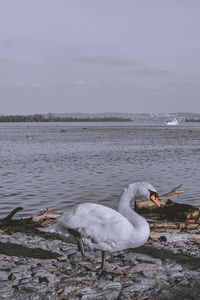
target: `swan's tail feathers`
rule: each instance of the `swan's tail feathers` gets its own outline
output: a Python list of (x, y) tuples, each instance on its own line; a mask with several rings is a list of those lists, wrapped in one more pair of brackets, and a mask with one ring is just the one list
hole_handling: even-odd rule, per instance
[(57, 224), (54, 224), (54, 225), (44, 228), (38, 228), (40, 231), (48, 233), (52, 233), (53, 235), (53, 233), (57, 234), (61, 236), (68, 237), (69, 235), (69, 233), (67, 229), (63, 230), (63, 228)]

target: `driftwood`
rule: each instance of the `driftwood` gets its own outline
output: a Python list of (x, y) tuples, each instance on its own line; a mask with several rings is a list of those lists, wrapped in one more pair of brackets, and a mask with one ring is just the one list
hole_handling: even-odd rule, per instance
[(181, 230), (186, 229), (191, 230), (200, 229), (200, 223), (181, 222), (172, 222), (160, 221), (156, 220), (156, 221), (147, 219), (148, 222), (151, 229), (159, 229), (163, 230), (170, 229), (177, 229)]
[(56, 218), (61, 214), (51, 209), (47, 209), (43, 214), (39, 215), (28, 216), (19, 218), (13, 218), (13, 217), (16, 213), (22, 209), (22, 208), (17, 207), (6, 217), (2, 219), (0, 219), (0, 234), (6, 233), (23, 232), (28, 234), (32, 234), (36, 235), (41, 234), (38, 230), (38, 228), (42, 227), (46, 227), (51, 225), (56, 222)]
[[(181, 230), (185, 229), (192, 230), (196, 229), (200, 229), (200, 223), (180, 222), (169, 222), (156, 220), (146, 219), (149, 224), (150, 228), (159, 229), (181, 229)], [(30, 216), (22, 217), (20, 221), (25, 221), (24, 223), (27, 221), (31, 220), (32, 221), (40, 224), (44, 227), (46, 227), (54, 223), (55, 223), (56, 219), (61, 215), (61, 213), (54, 210), (48, 208), (44, 213), (38, 216)], [(11, 218), (13, 217), (15, 213), (22, 209), (23, 208), (15, 208), (7, 217), (1, 220), (1, 223), (7, 223), (11, 222)]]
[[(167, 241), (167, 238), (183, 235), (188, 239), (197, 243), (200, 243), (200, 234), (191, 232), (190, 233), (186, 232), (183, 234), (183, 230), (196, 230), (200, 229), (200, 223), (175, 222), (156, 221), (147, 219), (151, 229), (153, 229), (150, 235), (150, 239), (154, 240), (158, 240), (163, 238)], [(0, 221), (0, 229), (4, 229), (11, 226), (16, 231), (20, 230), (20, 226), (27, 228), (33, 232), (37, 234), (37, 231), (34, 230), (42, 226), (47, 227), (56, 222), (57, 217), (62, 214), (52, 209), (47, 209), (42, 215), (36, 216), (27, 216), (22, 218), (18, 220), (12, 220), (12, 217), (23, 208), (15, 208), (8, 216)], [(166, 230), (168, 229), (180, 230), (178, 232), (174, 232), (168, 233)], [(153, 230), (161, 230), (161, 233)], [(2, 231), (0, 234), (4, 232)]]
[(200, 211), (198, 207), (188, 204), (175, 202), (169, 199), (166, 198), (170, 196), (182, 194), (185, 191), (179, 190), (178, 189), (183, 185), (179, 185), (171, 190), (171, 191), (159, 196), (160, 207), (156, 206), (155, 202), (149, 201), (144, 197), (136, 198), (135, 201), (135, 210), (140, 214), (141, 214), (147, 218), (150, 218), (155, 217), (158, 219), (170, 221), (193, 222), (193, 223), (197, 222), (197, 221), (200, 216)]
[(28, 220), (30, 219), (41, 224), (42, 225), (44, 226), (42, 227), (46, 227), (52, 224), (53, 223), (55, 223), (56, 218), (62, 214), (52, 209), (50, 209), (48, 208), (42, 215), (36, 216), (28, 216), (23, 218), (24, 220)]
[(156, 240), (162, 240), (169, 241), (171, 238), (172, 242), (174, 238), (174, 241), (176, 237), (178, 238), (182, 237), (194, 242), (198, 244), (200, 243), (200, 234), (190, 233), (181, 233), (177, 232), (169, 233), (165, 233), (152, 231), (150, 234), (150, 239), (155, 241)]
[[(200, 229), (200, 223), (177, 222), (171, 222), (152, 220), (147, 219), (147, 220), (149, 224), (150, 228), (161, 229), (187, 229), (189, 230)], [(50, 225), (56, 221), (57, 217), (58, 217), (62, 214), (52, 209), (47, 209), (42, 215), (38, 216), (30, 216), (22, 218), (24, 219), (31, 219), (35, 222), (37, 222), (41, 224), (42, 226), (46, 227)]]
[(6, 222), (4, 223), (9, 222), (10, 222), (13, 217), (18, 211), (23, 210), (23, 208), (22, 207), (18, 207), (14, 209), (6, 216), (6, 217), (1, 220), (1, 222)]
[[(51, 221), (53, 223), (54, 223), (57, 217), (60, 216), (61, 213), (58, 212), (52, 209), (50, 209), (48, 208), (44, 213), (38, 216), (29, 216), (23, 217), (18, 221), (24, 221), (24, 223), (27, 221), (32, 221), (44, 225), (45, 222), (48, 221), (50, 226)], [(18, 207), (14, 209), (13, 209), (6, 217), (0, 220), (0, 224), (4, 224), (13, 222), (12, 217), (19, 211), (24, 209), (22, 207)]]

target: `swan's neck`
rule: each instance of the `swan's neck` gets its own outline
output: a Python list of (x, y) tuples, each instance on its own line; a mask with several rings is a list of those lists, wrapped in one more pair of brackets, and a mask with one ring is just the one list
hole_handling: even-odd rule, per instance
[[(126, 189), (124, 191), (119, 201), (118, 206), (118, 210), (120, 213), (126, 217), (130, 212), (136, 214), (138, 214), (131, 208), (130, 204), (131, 200), (135, 197), (136, 194), (140, 192), (140, 184), (139, 182), (135, 182), (135, 183), (128, 185), (130, 186)], [(134, 206), (133, 208), (135, 208), (135, 203)]]
[[(126, 217), (133, 226), (135, 230), (138, 234), (138, 238), (143, 237), (144, 242), (148, 239), (149, 235), (149, 226), (147, 222), (143, 217), (138, 214), (131, 208), (130, 203), (132, 199), (137, 193), (144, 194), (144, 193), (141, 188), (141, 183), (137, 182), (136, 183), (130, 184), (128, 188), (124, 190), (124, 191), (120, 199), (118, 206), (118, 211), (125, 217)], [(143, 242), (141, 239), (141, 244), (143, 244)]]

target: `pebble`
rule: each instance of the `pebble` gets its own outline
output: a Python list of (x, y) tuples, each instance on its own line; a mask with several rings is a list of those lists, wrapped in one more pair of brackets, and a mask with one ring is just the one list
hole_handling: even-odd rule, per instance
[[(87, 252), (86, 255), (93, 259), (94, 263), (84, 261), (77, 249), (75, 244), (68, 244), (58, 239), (44, 239), (44, 237), (27, 235), (24, 233), (17, 233), (12, 235), (1, 233), (1, 243), (7, 243), (20, 245), (27, 249), (29, 256), (15, 252), (15, 246), (9, 252), (9, 256), (2, 252), (0, 247), (0, 299), (58, 300), (62, 299), (79, 300), (105, 300), (103, 299), (113, 300), (146, 299), (185, 299), (199, 299), (200, 291), (199, 283), (200, 281), (200, 267), (198, 264), (198, 258), (200, 261), (199, 246), (185, 239), (178, 239), (168, 244), (165, 240), (156, 241), (149, 243), (138, 249), (116, 253), (111, 256), (107, 255), (106, 266), (106, 272), (100, 274), (96, 269), (99, 264), (101, 254), (99, 251), (93, 252)], [(51, 251), (46, 254), (51, 253), (57, 254), (48, 259), (49, 257), (41, 258), (42, 251)], [(30, 249), (39, 248), (38, 257), (31, 256)], [(197, 263), (192, 262), (196, 259)]]
[(162, 263), (160, 259), (149, 257), (151, 256), (144, 255), (140, 255), (142, 256), (138, 256), (137, 259), (139, 262), (143, 262), (150, 263), (158, 265), (161, 265)]

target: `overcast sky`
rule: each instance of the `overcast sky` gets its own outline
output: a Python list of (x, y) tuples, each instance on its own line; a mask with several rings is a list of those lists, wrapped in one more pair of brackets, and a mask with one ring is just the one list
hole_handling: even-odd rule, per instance
[(56, 112), (174, 112), (187, 111), (200, 113), (200, 0), (136, 0), (5, 0), (0, 0), (0, 114), (22, 114)]

